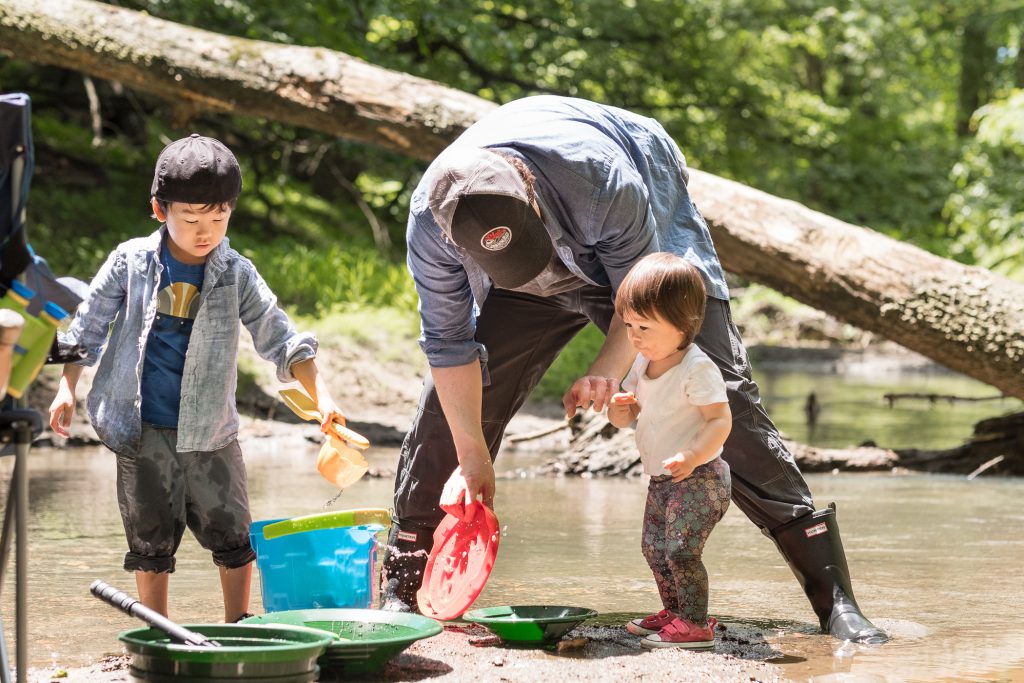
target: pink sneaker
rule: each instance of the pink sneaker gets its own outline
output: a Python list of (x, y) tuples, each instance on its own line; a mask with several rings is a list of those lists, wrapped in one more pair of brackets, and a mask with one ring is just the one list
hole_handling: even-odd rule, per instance
[(663, 628), (676, 618), (674, 614), (667, 610), (663, 610), (657, 613), (649, 615), (641, 619), (634, 619), (626, 624), (626, 628), (631, 634), (644, 636), (658, 633)]
[(641, 640), (641, 646), (648, 648), (659, 648), (674, 647), (690, 649), (706, 649), (715, 647), (715, 639), (714, 630), (717, 623), (715, 618), (709, 617), (706, 626), (699, 626), (684, 619), (674, 619), (656, 634), (649, 635)]

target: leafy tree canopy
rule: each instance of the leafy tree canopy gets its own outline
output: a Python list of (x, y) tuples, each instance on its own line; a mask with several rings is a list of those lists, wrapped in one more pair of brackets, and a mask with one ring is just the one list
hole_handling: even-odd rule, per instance
[[(991, 266), (1018, 277), (1024, 268), (1021, 143), (1024, 8), (1011, 0), (844, 0), (520, 0), (512, 3), (493, 0), (328, 0), (285, 4), (274, 0), (122, 0), (116, 4), (175, 21), (231, 35), (337, 49), (387, 67), (434, 79), (499, 102), (542, 92), (587, 97), (657, 117), (676, 138), (692, 164), (965, 261)], [(108, 83), (95, 83), (100, 127), (94, 131), (87, 88), (78, 74), (0, 58), (0, 90), (27, 89), (34, 97), (42, 172), (37, 185), (48, 201), (35, 204), (35, 219), (46, 237), (73, 235), (74, 250), (100, 253), (123, 234), (136, 234), (147, 194), (152, 162), (164, 141), (195, 129), (222, 136), (237, 150), (249, 180), (239, 214), (252, 233), (324, 244), (346, 240), (372, 244), (399, 260), (408, 195), (423, 165), (311, 132), (258, 120), (208, 114), (185, 122), (173, 106)], [(84, 221), (102, 229), (93, 243), (68, 229)], [(383, 226), (372, 240), (368, 214)]]

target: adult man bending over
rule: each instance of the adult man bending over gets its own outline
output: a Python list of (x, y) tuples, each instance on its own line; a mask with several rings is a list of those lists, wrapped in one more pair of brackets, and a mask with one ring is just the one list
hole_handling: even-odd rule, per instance
[(493, 465), (505, 428), (562, 348), (590, 321), (606, 333), (606, 340), (585, 376), (577, 379), (562, 398), (569, 418), (580, 408), (602, 411), (635, 357), (613, 304), (616, 290), (630, 267), (645, 254), (664, 250), (684, 257), (701, 271), (708, 294), (705, 320), (696, 341), (721, 369), (727, 385), (734, 426), (722, 452), (732, 471), (733, 501), (779, 548), (803, 586), (824, 630), (843, 640), (883, 643), (888, 637), (861, 614), (854, 598), (833, 505), (816, 512), (807, 484), (761, 404), (742, 341), (731, 318), (726, 282), (707, 227), (688, 194), (685, 158), (657, 121), (619, 109), (579, 99), (546, 96), (521, 99), (500, 107), (472, 126), (431, 164), (412, 197), (407, 233), (409, 266), (419, 295), (423, 349), (431, 364), (415, 419), (403, 445), (395, 487), (396, 520), (385, 556), (384, 607), (414, 609), (425, 563), (433, 532), (445, 514), (438, 506), (479, 497), (490, 507), (496, 490)]

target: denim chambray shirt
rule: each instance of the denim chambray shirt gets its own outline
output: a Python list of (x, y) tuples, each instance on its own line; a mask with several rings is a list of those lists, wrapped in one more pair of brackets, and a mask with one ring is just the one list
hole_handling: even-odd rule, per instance
[[(536, 176), (537, 198), (546, 227), (565, 266), (586, 282), (616, 290), (631, 266), (644, 255), (664, 250), (684, 257), (701, 271), (710, 297), (728, 300), (727, 285), (706, 224), (689, 197), (685, 158), (658, 121), (620, 109), (575, 98), (540, 96), (520, 99), (500, 107), (466, 130), (450, 147), (469, 145), (484, 148), (499, 148), (520, 156)], [(484, 271), (462, 250), (447, 240), (433, 218), (428, 202), (430, 190), (422, 180), (412, 195), (407, 229), (408, 265), (419, 295), (422, 337), (419, 342), (432, 367), (455, 367), (479, 358), (486, 367), (486, 349), (475, 340), (475, 318), (492, 284)]]
[[(277, 299), (249, 260), (228, 246), (227, 238), (208, 255), (199, 305), (183, 367), (177, 442), (178, 452), (217, 450), (235, 439), (240, 424), (235, 402), (238, 342), (241, 322), (250, 331), (258, 354), (276, 365), (278, 378), (283, 382), (294, 381), (290, 365), (315, 356), (319, 344), (311, 334), (297, 332), (284, 312), (277, 305)], [(89, 355), (79, 364), (91, 366), (102, 356), (87, 402), (89, 417), (100, 439), (112, 450), (119, 453), (135, 453), (141, 438), (141, 380), (146, 343), (156, 314), (161, 270), (159, 251), (167, 230), (163, 226), (151, 235), (122, 243), (112, 252), (92, 282), (88, 294), (63, 340), (81, 345)]]

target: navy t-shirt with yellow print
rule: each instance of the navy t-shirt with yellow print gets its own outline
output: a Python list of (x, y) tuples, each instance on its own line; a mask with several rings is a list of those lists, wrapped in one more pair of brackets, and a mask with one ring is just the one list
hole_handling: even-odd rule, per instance
[(143, 422), (164, 427), (177, 428), (183, 368), (194, 320), (199, 307), (205, 264), (185, 264), (173, 258), (165, 241), (161, 248), (162, 270), (156, 315), (146, 345), (141, 386), (141, 414)]

